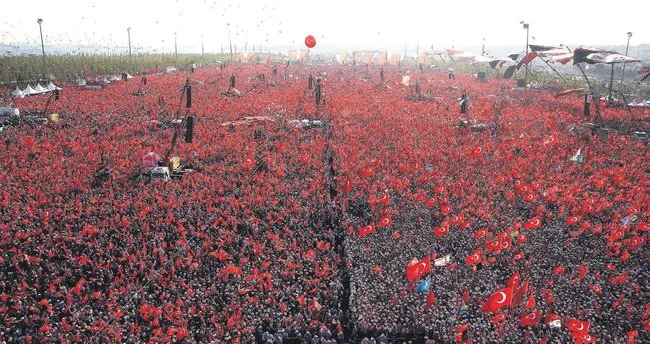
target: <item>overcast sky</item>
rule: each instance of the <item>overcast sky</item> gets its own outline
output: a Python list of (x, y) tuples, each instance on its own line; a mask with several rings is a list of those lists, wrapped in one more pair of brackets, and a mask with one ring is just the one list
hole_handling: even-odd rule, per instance
[(606, 5), (599, 1), (552, 0), (530, 1), (523, 0), (407, 1), (364, 1), (356, 0), (301, 1), (279, 0), (273, 1), (251, 0), (244, 1), (182, 0), (34, 0), (26, 1), (6, 0), (0, 11), (0, 42), (13, 44), (40, 43), (37, 18), (42, 18), (46, 46), (99, 44), (115, 47), (116, 52), (121, 52), (127, 45), (127, 27), (131, 27), (132, 45), (151, 47), (168, 52), (174, 51), (174, 32), (177, 32), (180, 52), (188, 51), (200, 46), (203, 33), (206, 51), (218, 51), (222, 43), (227, 48), (229, 30), (235, 44), (241, 47), (244, 43), (267, 46), (288, 45), (303, 47), (302, 42), (307, 34), (313, 34), (318, 42), (316, 50), (334, 46), (358, 46), (383, 48), (387, 46), (408, 44), (412, 46), (419, 44), (420, 49), (443, 49), (453, 46), (480, 45), (484, 37), (487, 45), (525, 45), (526, 34), (519, 23), (523, 20), (530, 23), (530, 34), (537, 44), (625, 45), (628, 31), (633, 32), (632, 45), (650, 43), (650, 28), (648, 16), (650, 12), (650, 0), (628, 0)]

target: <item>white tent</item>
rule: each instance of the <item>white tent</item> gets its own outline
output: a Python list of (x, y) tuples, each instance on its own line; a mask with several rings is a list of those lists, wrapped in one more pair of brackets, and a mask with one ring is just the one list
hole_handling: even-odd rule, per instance
[(81, 78), (76, 81), (77, 85), (81, 87), (86, 86), (86, 80), (82, 78)]
[(39, 84), (41, 83), (38, 83), (36, 87), (34, 89), (35, 93), (43, 93), (48, 91)]
[(23, 92), (25, 96), (30, 96), (28, 95), (36, 94), (35, 90), (30, 86), (32, 85), (28, 85), (22, 92)]
[(176, 68), (172, 66), (167, 66), (169, 67), (166, 67), (165, 71), (166, 73), (170, 73), (175, 71), (177, 70)]
[(16, 89), (12, 92), (12, 96), (16, 98), (22, 98), (24, 97), (24, 93), (16, 86)]
[(102, 81), (103, 83), (108, 84), (111, 82), (105, 77), (104, 78)]
[(113, 75), (109, 80), (112, 82), (116, 82), (121, 80), (121, 78), (120, 78), (115, 75)]
[(55, 85), (54, 85), (52, 81), (50, 81), (50, 83), (46, 86), (48, 87), (46, 87), (48, 91), (61, 90), (61, 88)]
[(473, 62), (478, 63), (489, 63), (493, 61), (495, 59), (484, 56), (475, 56), (473, 60)]
[(134, 77), (132, 76), (131, 75), (127, 73), (126, 77), (128, 78), (126, 79), (131, 79)]

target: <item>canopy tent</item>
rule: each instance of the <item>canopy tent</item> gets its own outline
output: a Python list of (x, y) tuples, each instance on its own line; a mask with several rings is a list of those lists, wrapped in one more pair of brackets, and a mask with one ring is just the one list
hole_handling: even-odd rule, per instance
[(46, 92), (47, 90), (40, 85), (40, 83), (37, 83), (37, 85), (34, 89), (35, 92), (39, 94), (42, 93)]
[(627, 63), (642, 62), (639, 60), (631, 57), (616, 53), (593, 53), (586, 56), (584, 62), (591, 64), (601, 63), (606, 64)]
[(640, 60), (620, 54), (615, 51), (602, 50), (600, 49), (581, 46), (574, 50), (573, 56), (574, 64), (578, 66), (591, 89), (591, 85), (585, 73), (580, 64), (580, 63), (593, 64), (611, 64), (611, 73), (608, 94), (608, 101), (612, 102), (612, 93), (614, 73), (614, 64), (621, 63), (626, 63), (641, 62)]
[(16, 98), (21, 98), (25, 96), (23, 92), (16, 86), (16, 89), (12, 92), (12, 96)]
[[(584, 62), (584, 63), (593, 64), (600, 63), (603, 61), (598, 61), (602, 56), (606, 56), (610, 54), (618, 54), (617, 52), (588, 47), (580, 46), (574, 50), (573, 55), (574, 65)], [(596, 53), (598, 55), (592, 55)]]
[(117, 75), (112, 75), (109, 80), (109, 81), (114, 82), (120, 81), (122, 79), (116, 76)]
[(49, 91), (60, 90), (63, 89), (59, 87), (55, 85), (54, 85), (52, 81), (50, 81), (46, 88)]
[(497, 67), (500, 68), (505, 64), (512, 62), (509, 58), (503, 58), (499, 59), (492, 59), (489, 63), (490, 67), (496, 69)]
[(495, 60), (494, 59), (489, 57), (477, 55), (477, 56), (474, 57), (473, 62), (478, 63), (490, 63)]
[(565, 53), (567, 54), (560, 55), (556, 55), (550, 56), (550, 60), (554, 62), (557, 62), (565, 65), (570, 61), (573, 59), (573, 53)]
[(26, 88), (22, 91), (25, 96), (27, 96), (32, 95), (38, 93), (31, 87), (32, 86), (28, 84)]

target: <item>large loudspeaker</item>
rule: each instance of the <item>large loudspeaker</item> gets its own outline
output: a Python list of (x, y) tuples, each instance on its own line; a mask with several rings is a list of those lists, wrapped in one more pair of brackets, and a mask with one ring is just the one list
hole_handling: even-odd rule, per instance
[(60, 97), (60, 91), (59, 89), (55, 89), (54, 93), (54, 97), (56, 101), (58, 101)]
[(193, 135), (194, 118), (193, 116), (189, 116), (187, 119), (186, 127), (185, 142), (188, 143), (192, 143)]
[(186, 108), (191, 108), (192, 104), (192, 89), (190, 85), (189, 84), (186, 88)]
[(525, 80), (523, 79), (517, 79), (517, 87), (518, 87), (522, 88), (525, 87)]

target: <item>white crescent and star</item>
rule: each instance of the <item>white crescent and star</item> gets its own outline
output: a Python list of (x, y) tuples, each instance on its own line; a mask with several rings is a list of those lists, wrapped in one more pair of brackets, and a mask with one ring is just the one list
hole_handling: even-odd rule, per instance
[(503, 298), (499, 301), (500, 300), (496, 300), (495, 299), (496, 303), (500, 304), (504, 303), (507, 298), (505, 293), (500, 291), (500, 292), (497, 293), (498, 295), (502, 297)]

